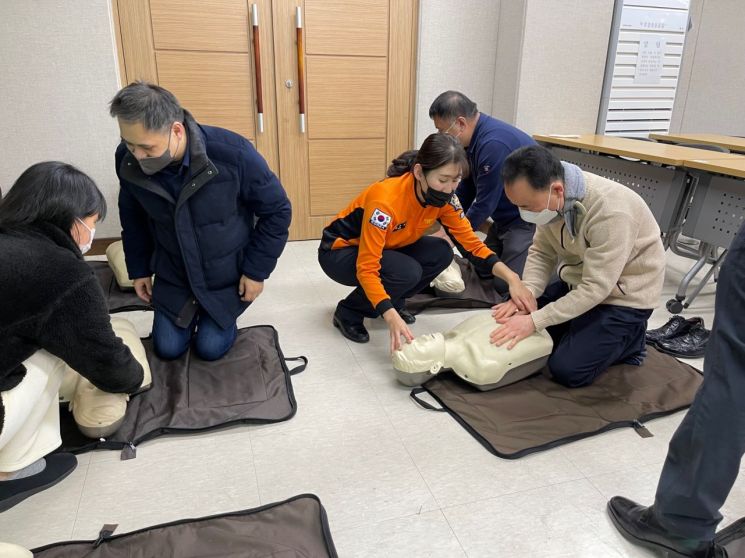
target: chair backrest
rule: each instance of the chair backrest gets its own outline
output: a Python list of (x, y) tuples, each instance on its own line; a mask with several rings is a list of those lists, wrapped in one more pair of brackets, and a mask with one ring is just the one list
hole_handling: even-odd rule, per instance
[(680, 146), (684, 147), (688, 147), (713, 151), (725, 153), (730, 153), (730, 150), (722, 146), (710, 144), (685, 143), (684, 143), (681, 143)]

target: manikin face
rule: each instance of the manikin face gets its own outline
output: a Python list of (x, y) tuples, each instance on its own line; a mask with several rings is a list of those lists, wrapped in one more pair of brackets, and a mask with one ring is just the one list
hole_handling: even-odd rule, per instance
[(424, 372), (428, 372), (437, 373), (444, 364), (445, 356), (445, 342), (442, 333), (435, 333), (433, 334), (427, 334), (417, 337), (410, 343), (404, 344), (402, 349), (394, 352), (392, 358), (394, 367), (398, 370), (411, 373)]

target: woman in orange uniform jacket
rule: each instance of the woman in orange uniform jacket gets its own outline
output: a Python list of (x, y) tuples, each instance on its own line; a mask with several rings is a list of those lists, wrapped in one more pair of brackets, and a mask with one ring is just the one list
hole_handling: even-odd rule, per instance
[(390, 329), (391, 351), (400, 349), (402, 335), (408, 343), (414, 338), (407, 325), (416, 320), (404, 307), (406, 299), (421, 291), (452, 262), (453, 251), (446, 240), (424, 234), (436, 221), (476, 258), (485, 261), (491, 268), (493, 274), (508, 283), (511, 297), (521, 310), (536, 310), (535, 299), (521, 281), (519, 276), (511, 270), (474, 234), (454, 192), (463, 174), (469, 171), (465, 152), (457, 140), (447, 134), (432, 134), (425, 139), (420, 150), (406, 152), (393, 161), (386, 179), (372, 184), (359, 195), (324, 229), (319, 251), (319, 263), (329, 277), (341, 284), (356, 287), (347, 297), (339, 302), (332, 323), (350, 340), (361, 343), (369, 341), (369, 335), (363, 323), (365, 317), (374, 318), (382, 315)]

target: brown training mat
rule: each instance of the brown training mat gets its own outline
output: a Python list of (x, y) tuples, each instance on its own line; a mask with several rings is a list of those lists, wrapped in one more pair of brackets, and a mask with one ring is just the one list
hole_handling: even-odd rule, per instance
[(102, 287), (108, 306), (109, 313), (114, 313), (138, 310), (153, 310), (152, 306), (142, 301), (136, 294), (134, 290), (125, 290), (120, 288), (116, 281), (112, 270), (107, 261), (87, 261), (88, 265), (92, 268)]
[(494, 288), (492, 279), (480, 279), (474, 268), (465, 258), (455, 255), (454, 259), (460, 267), (464, 283), (466, 288), (463, 292), (456, 295), (442, 296), (435, 296), (431, 288), (406, 300), (406, 308), (413, 314), (417, 314), (428, 308), (464, 308), (468, 309), (481, 308), (488, 308), (503, 301), (503, 297)]
[[(135, 446), (141, 442), (167, 433), (185, 433), (241, 423), (269, 423), (287, 420), (294, 416), (297, 408), (290, 377), (304, 370), (307, 363), (306, 357), (285, 358), (280, 349), (276, 329), (265, 325), (239, 329), (235, 344), (222, 359), (212, 362), (203, 361), (188, 351), (178, 359), (170, 361), (162, 360), (154, 354), (151, 339), (143, 339), (153, 378), (152, 388), (131, 397), (123, 424), (113, 435), (106, 439), (93, 439), (85, 437), (79, 430), (65, 404), (61, 404), (60, 415), (62, 446), (58, 451), (79, 453), (95, 449), (122, 449), (122, 460), (135, 457)], [(304, 361), (292, 370), (287, 369), (286, 361)]]
[(419, 401), (416, 394), (426, 391), (489, 451), (502, 458), (514, 459), (619, 427), (632, 426), (642, 437), (651, 435), (641, 423), (689, 407), (702, 381), (702, 374), (694, 368), (648, 346), (648, 355), (641, 366), (617, 365), (610, 368), (590, 386), (572, 389), (564, 387), (547, 377), (547, 371), (505, 387), (485, 392), (477, 390), (451, 373), (439, 374), (419, 388), (412, 389), (412, 396)]
[(276, 503), (253, 509), (196, 519), (187, 519), (112, 536), (113, 526), (105, 526), (97, 540), (63, 542), (44, 546), (33, 550), (35, 558), (108, 558), (172, 556), (182, 558), (337, 558), (337, 554), (332, 539), (325, 510), (316, 495), (304, 494)]

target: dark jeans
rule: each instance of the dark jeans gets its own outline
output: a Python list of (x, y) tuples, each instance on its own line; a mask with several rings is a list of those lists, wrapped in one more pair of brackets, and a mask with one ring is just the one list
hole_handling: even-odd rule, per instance
[(184, 328), (178, 326), (168, 317), (163, 313), (155, 310), (152, 334), (154, 348), (159, 357), (168, 360), (176, 359), (186, 352), (193, 340), (195, 353), (202, 359), (208, 361), (218, 360), (227, 353), (234, 343), (237, 336), (237, 327), (234, 323), (233, 328), (223, 329), (203, 310), (198, 312), (189, 326)]
[[(425, 287), (452, 262), (453, 254), (451, 247), (445, 240), (426, 235), (414, 243), (401, 248), (384, 250), (381, 260), (380, 277), (383, 285), (396, 309), (403, 309), (406, 299), (418, 293)], [(340, 284), (356, 287), (346, 298), (339, 302), (336, 312), (338, 317), (345, 322), (352, 324), (361, 324), (365, 317), (374, 318), (378, 313), (366, 296), (357, 279), (357, 267), (358, 247), (348, 247), (335, 250), (319, 250), (319, 263), (326, 274), (332, 279)]]
[[(500, 261), (517, 274), (522, 276), (529, 249), (532, 244), (535, 229), (535, 225), (518, 218), (509, 223), (502, 223), (494, 222), (490, 227), (484, 242), (498, 257)], [(460, 246), (455, 239), (451, 238), (461, 254), (473, 264), (479, 276), (484, 279), (492, 278), (495, 290), (501, 294), (507, 294), (509, 290), (507, 283), (500, 278), (493, 277), (491, 269), (478, 265), (466, 250)]]
[[(601, 304), (570, 321), (546, 328), (554, 342), (554, 348), (548, 363), (548, 367), (554, 379), (559, 383), (568, 387), (579, 387), (589, 385), (602, 373), (612, 365), (625, 362), (638, 363), (645, 353), (645, 335), (648, 319), (653, 311), (629, 308), (613, 305)], [(539, 308), (558, 299), (568, 293), (568, 287), (562, 282), (556, 282), (547, 287), (546, 292), (537, 300)]]
[(715, 316), (705, 355), (703, 383), (684, 419), (672, 438), (657, 489), (654, 508), (661, 523), (674, 533), (690, 538), (709, 540), (714, 537), (716, 527), (722, 518), (720, 511), (737, 477), (745, 449), (745, 224), (733, 241), (719, 275), (715, 306)]

